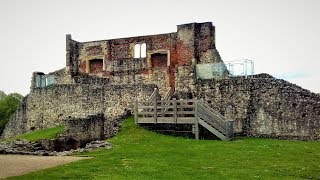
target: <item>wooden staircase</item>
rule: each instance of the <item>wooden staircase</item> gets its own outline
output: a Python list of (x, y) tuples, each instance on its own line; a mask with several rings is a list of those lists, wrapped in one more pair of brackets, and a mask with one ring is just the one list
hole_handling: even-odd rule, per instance
[(157, 94), (156, 89), (154, 93), (148, 101), (136, 101), (134, 106), (135, 124), (155, 124), (159, 123), (168, 124), (192, 124), (194, 130), (195, 138), (199, 140), (199, 124), (205, 128), (216, 136), (222, 140), (229, 140), (233, 138), (234, 131), (233, 128), (233, 121), (227, 119), (219, 113), (204, 103), (203, 100), (192, 99), (184, 100), (169, 100), (169, 98), (159, 100), (154, 94)]
[(232, 120), (228, 120), (223, 116), (219, 113), (205, 104), (201, 101), (198, 101), (196, 110), (197, 108), (198, 123), (204, 127), (218, 137), (223, 140), (226, 140), (233, 139), (234, 132), (233, 127), (233, 122)]

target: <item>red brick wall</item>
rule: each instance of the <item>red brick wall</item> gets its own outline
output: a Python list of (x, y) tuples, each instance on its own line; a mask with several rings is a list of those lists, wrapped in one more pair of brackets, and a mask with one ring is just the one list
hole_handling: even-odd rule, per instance
[(93, 56), (97, 55), (101, 55), (102, 53), (102, 47), (100, 46), (93, 46), (86, 48), (86, 50), (87, 54)]
[(115, 60), (129, 58), (134, 58), (131, 56), (130, 45), (131, 43), (135, 44), (140, 43), (138, 44), (146, 43), (147, 48), (147, 52), (153, 51), (156, 50), (170, 50), (171, 55), (172, 54), (176, 54), (176, 50), (175, 45), (176, 38), (175, 33), (169, 33), (171, 34), (166, 34), (154, 35), (146, 36), (134, 37), (119, 39), (108, 40), (110, 44), (110, 55), (109, 60)]
[[(103, 51), (102, 47), (98, 45), (95, 45), (91, 47), (86, 47), (85, 51), (88, 56), (101, 55), (105, 57), (106, 61), (114, 61), (133, 58), (131, 51), (134, 49), (130, 49), (130, 44), (135, 44), (140, 43), (138, 44), (146, 43), (147, 48), (147, 52), (150, 52), (160, 50), (170, 50), (170, 68), (174, 68), (176, 64), (177, 65), (191, 65), (191, 59), (194, 58), (194, 46), (186, 43), (178, 39), (177, 38), (177, 33), (168, 33), (170, 34), (165, 34), (145, 36), (125, 38), (119, 39), (114, 39), (98, 42), (99, 43), (104, 44), (102, 43), (108, 44), (107, 50)], [(85, 73), (85, 66), (82, 64), (80, 64), (80, 71)], [(107, 66), (110, 63), (106, 63)]]

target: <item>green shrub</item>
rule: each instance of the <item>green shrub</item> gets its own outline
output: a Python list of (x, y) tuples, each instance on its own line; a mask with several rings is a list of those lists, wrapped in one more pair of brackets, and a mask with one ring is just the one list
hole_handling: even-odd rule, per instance
[(0, 135), (1, 135), (4, 129), (6, 124), (9, 120), (13, 113), (15, 112), (23, 98), (23, 96), (17, 93), (13, 93), (8, 95), (5, 95), (1, 90), (0, 105)]

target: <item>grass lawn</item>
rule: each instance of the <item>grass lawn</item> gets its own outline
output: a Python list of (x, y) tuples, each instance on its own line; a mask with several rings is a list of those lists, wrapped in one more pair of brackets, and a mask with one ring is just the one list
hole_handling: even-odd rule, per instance
[(239, 138), (230, 142), (207, 140), (197, 140), (163, 135), (148, 131), (139, 126), (135, 126), (132, 116), (123, 123), (120, 133), (108, 140), (113, 144), (112, 150), (101, 149), (91, 152), (79, 154), (85, 156), (91, 156), (95, 158), (83, 160), (69, 164), (17, 177), (13, 177), (13, 179), (63, 179), (67, 178), (78, 179), (86, 179), (90, 178), (105, 179), (214, 179), (253, 179), (257, 178), (270, 179), (296, 179), (307, 178), (320, 179), (320, 142), (312, 142), (290, 141), (269, 139), (247, 138)]
[(64, 128), (63, 126), (57, 126), (57, 127), (45, 129), (43, 130), (38, 130), (30, 132), (20, 135), (4, 140), (5, 141), (7, 141), (15, 139), (25, 139), (29, 141), (34, 142), (40, 139), (53, 139), (57, 137), (57, 135), (63, 132)]

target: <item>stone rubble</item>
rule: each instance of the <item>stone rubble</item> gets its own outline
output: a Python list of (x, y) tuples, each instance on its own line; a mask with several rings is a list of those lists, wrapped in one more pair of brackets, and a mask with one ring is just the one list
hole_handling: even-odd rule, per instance
[(63, 151), (59, 152), (55, 151), (51, 151), (42, 146), (41, 141), (31, 142), (28, 141), (23, 139), (17, 139), (9, 141), (1, 143), (0, 144), (0, 154), (13, 154), (28, 155), (49, 156), (61, 156), (70, 155), (74, 153), (85, 152), (94, 150), (98, 148), (112, 149), (112, 144), (108, 142), (101, 140), (103, 141), (93, 141), (89, 143), (86, 144), (84, 148), (72, 149), (68, 151)]

